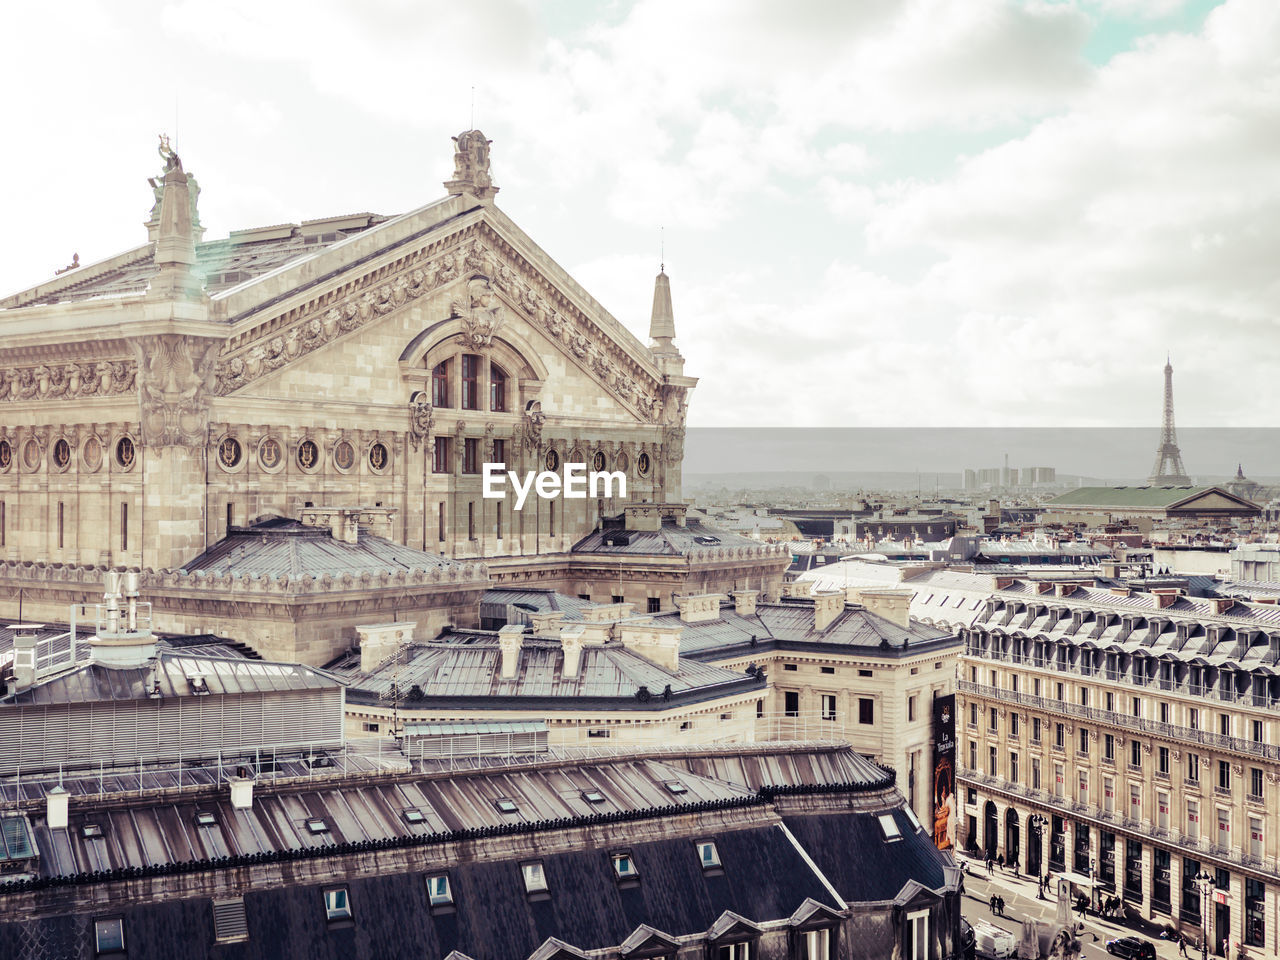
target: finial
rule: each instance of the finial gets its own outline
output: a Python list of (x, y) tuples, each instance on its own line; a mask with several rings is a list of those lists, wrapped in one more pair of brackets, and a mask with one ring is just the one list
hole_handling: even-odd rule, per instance
[(453, 137), (455, 148), (455, 170), (453, 179), (443, 184), (450, 195), (469, 194), (482, 201), (491, 199), (499, 190), (492, 182), (489, 169), (490, 159), (489, 145), (493, 142), (487, 139), (482, 132), (473, 128)]
[(660, 224), (660, 273), (665, 273), (665, 227)]

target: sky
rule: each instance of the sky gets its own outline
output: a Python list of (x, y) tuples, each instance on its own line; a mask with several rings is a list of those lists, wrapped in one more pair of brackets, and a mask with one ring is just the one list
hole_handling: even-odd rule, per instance
[(1179, 425), (1275, 426), (1280, 392), (1280, 5), (1273, 0), (786, 0), (639, 0), (632, 2), (246, 0), (104, 3), (65, 0), (6, 8), (6, 56), (0, 60), (6, 135), (0, 158), (0, 293), (32, 286), (78, 255), (85, 264), (143, 243), (159, 132), (172, 136), (188, 170), (198, 177), (207, 239), (238, 229), (365, 211), (395, 215), (439, 198), (452, 171), (452, 136), (474, 125), (490, 137), (498, 205), (630, 330), (645, 338), (655, 272), (665, 261), (687, 373), (701, 378), (690, 408), (691, 426), (1159, 426), (1165, 353), (1172, 355)]

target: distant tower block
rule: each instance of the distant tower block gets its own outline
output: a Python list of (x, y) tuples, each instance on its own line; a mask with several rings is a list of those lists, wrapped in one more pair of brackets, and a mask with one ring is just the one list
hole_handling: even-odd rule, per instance
[(1192, 481), (1186, 473), (1177, 442), (1174, 421), (1172, 370), (1171, 362), (1167, 360), (1164, 370), (1165, 381), (1162, 432), (1152, 473), (1148, 480), (1151, 485), (1174, 486), (1190, 485)]

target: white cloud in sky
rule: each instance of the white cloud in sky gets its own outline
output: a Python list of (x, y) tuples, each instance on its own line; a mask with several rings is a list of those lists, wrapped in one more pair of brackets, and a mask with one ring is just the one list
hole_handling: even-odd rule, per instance
[[(691, 411), (697, 425), (1092, 424), (1155, 424), (1164, 349), (1175, 352), (1180, 423), (1268, 423), (1280, 397), (1269, 370), (1279, 360), (1280, 146), (1280, 8), (1271, 0), (1226, 0), (1198, 25), (1173, 29), (1182, 0), (768, 2), (764, 0), (657, 0), (553, 10), (526, 0), (455, 3), (226, 0), (214, 7), (189, 0), (138, 7), (70, 0), (51, 9), (25, 4), (9, 14), (16, 42), (0, 67), (16, 143), (0, 160), (9, 187), (2, 196), (5, 290), (36, 282), (78, 252), (88, 261), (141, 242), (156, 136), (181, 108), (179, 148), (202, 184), (202, 215), (212, 237), (231, 229), (369, 209), (391, 214), (434, 199), (452, 168), (448, 138), (468, 125), (474, 86), (476, 124), (491, 137), (500, 205), (638, 335), (646, 331), (659, 227), (665, 227), (680, 339), (691, 374), (703, 378)], [(1140, 36), (1101, 64), (1085, 56), (1093, 36), (1122, 27)]]

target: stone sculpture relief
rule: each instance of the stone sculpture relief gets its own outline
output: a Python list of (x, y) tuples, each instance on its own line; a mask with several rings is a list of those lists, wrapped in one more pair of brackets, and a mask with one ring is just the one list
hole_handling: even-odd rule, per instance
[(154, 446), (181, 446), (196, 448), (204, 445), (214, 359), (223, 341), (166, 334), (156, 337), (130, 341), (137, 356), (143, 442)]
[(127, 394), (135, 390), (136, 364), (129, 360), (69, 363), (51, 365), (42, 364), (26, 367), (0, 368), (0, 401), (18, 402), (31, 400), (70, 399)]
[(478, 275), (468, 280), (465, 292), (451, 302), (452, 316), (461, 320), (466, 330), (463, 342), (475, 348), (490, 347), (494, 336), (505, 323), (504, 309), (497, 295), (493, 290), (487, 277)]

